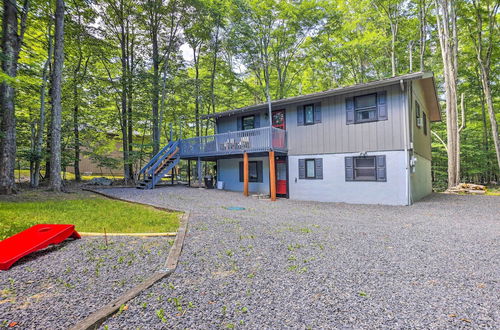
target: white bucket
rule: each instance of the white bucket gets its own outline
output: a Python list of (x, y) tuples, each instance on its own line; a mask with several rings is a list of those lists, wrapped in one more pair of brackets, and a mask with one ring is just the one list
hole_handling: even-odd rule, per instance
[(217, 189), (222, 190), (224, 189), (224, 182), (222, 181), (217, 181)]

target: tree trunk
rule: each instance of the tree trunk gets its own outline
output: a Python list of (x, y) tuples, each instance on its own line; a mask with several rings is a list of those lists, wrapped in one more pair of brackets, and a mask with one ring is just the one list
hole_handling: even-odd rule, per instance
[(160, 60), (158, 42), (159, 24), (158, 10), (159, 12), (162, 2), (160, 1), (154, 0), (149, 3), (151, 7), (149, 10), (149, 23), (150, 35), (152, 46), (152, 63), (153, 67), (152, 86), (152, 114), (153, 128), (152, 132), (153, 148), (153, 155), (155, 155), (159, 152), (160, 146), (160, 138), (159, 115), (159, 70)]
[[(15, 111), (15, 89), (11, 82), (2, 82), (0, 89), (0, 99), (1, 103), (0, 114), (0, 194), (12, 194), (15, 190), (15, 177), (14, 172), (15, 168), (16, 146)], [(10, 77), (15, 78), (17, 74), (18, 53), (20, 48), (18, 36), (18, 28), (17, 5), (15, 0), (3, 0), (3, 7), (2, 44), (2, 71)]]
[(65, 5), (64, 0), (56, 0), (55, 24), (54, 65), (53, 70), (52, 87), (51, 91), (52, 95), (51, 130), (51, 159), (50, 188), (55, 191), (61, 191), (62, 186), (61, 169), (61, 135), (62, 113), (62, 74), (64, 58), (64, 17)]
[[(439, 38), (443, 63), (444, 73), (446, 101), (446, 112), (448, 156), (448, 187), (452, 187), (458, 185), (460, 177), (458, 165), (460, 159), (458, 142), (457, 101), (456, 88), (457, 78), (457, 42), (456, 35), (455, 12), (453, 8), (454, 4), (453, 0), (449, 2), (446, 0), (435, 0), (437, 9), (437, 21)], [(450, 27), (452, 30), (450, 35)]]
[(419, 17), (420, 33), (419, 37), (420, 41), (420, 71), (425, 71), (425, 64), (424, 59), (425, 61), (426, 39), (427, 24), (426, 19), (427, 14), (426, 9), (426, 0), (420, 0), (419, 3)]
[[(213, 47), (212, 69), (211, 76), (210, 84), (211, 100), (211, 112), (214, 113), (216, 112), (215, 89), (215, 79), (217, 67), (218, 54), (219, 48), (219, 25), (217, 25)], [(207, 126), (208, 128), (209, 124), (207, 121)], [(219, 21), (216, 22), (219, 23)], [(213, 132), (216, 133), (218, 132)]]
[[(127, 121), (127, 90), (128, 86), (127, 81), (127, 56), (126, 39), (125, 22), (121, 21), (120, 24), (120, 35), (121, 59), (121, 67), (122, 71), (121, 76), (121, 122), (122, 140), (124, 175), (125, 184), (127, 184), (130, 178), (129, 163), (128, 133), (127, 126), (128, 126)], [(120, 1), (120, 12), (123, 20), (124, 13), (123, 1)]]
[(480, 62), (481, 76), (481, 80), (483, 88), (484, 98), (485, 98), (491, 127), (493, 140), (495, 148), (497, 159), (499, 170), (500, 168), (500, 143), (498, 129), (498, 125), (496, 120), (494, 108), (492, 99), (491, 90), (489, 83), (489, 72), (487, 68), (486, 68)]
[(197, 45), (193, 46), (193, 50), (195, 71), (195, 110), (196, 132), (196, 136), (200, 136), (200, 109), (199, 100), (200, 96), (199, 75), (199, 51), (197, 55)]
[(73, 110), (73, 120), (74, 142), (74, 168), (75, 182), (81, 182), (81, 177), (79, 165), (80, 163), (80, 150), (79, 127), (79, 109), (78, 88), (75, 84), (74, 91), (74, 96), (75, 104)]
[(35, 156), (34, 175), (31, 182), (32, 187), (38, 187), (39, 183), (40, 175), (40, 168), (42, 157), (42, 152), (43, 136), (45, 125), (45, 100), (46, 88), (48, 76), (48, 71), (50, 63), (52, 60), (52, 40), (51, 29), (49, 25), (48, 33), (49, 31), (48, 40), (48, 55), (47, 60), (44, 65), (42, 76), (42, 84), (40, 92), (40, 106), (39, 121), (37, 135), (37, 139), (35, 147)]

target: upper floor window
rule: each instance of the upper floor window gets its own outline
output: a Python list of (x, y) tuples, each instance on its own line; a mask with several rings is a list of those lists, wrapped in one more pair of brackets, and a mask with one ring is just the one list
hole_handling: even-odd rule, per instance
[(312, 105), (308, 105), (304, 106), (304, 123), (305, 125), (309, 125), (314, 124), (314, 105), (310, 104)]
[(427, 116), (425, 112), (422, 112), (423, 118), (422, 116), (423, 124), (423, 131), (426, 136), (427, 134)]
[(242, 122), (242, 130), (247, 130), (256, 128), (255, 127), (255, 115), (251, 115), (249, 116), (245, 116), (241, 118)]
[(373, 121), (377, 120), (377, 94), (368, 94), (370, 95), (365, 95), (354, 97), (354, 101), (355, 121), (356, 123), (369, 121)]
[(321, 103), (317, 103), (297, 106), (297, 126), (310, 125), (321, 123), (322, 119), (321, 110)]
[(421, 111), (420, 104), (415, 99), (415, 114), (417, 121), (420, 117), (421, 119)]
[(380, 91), (380, 92), (350, 97), (346, 97), (345, 101), (346, 103), (346, 124), (354, 124), (377, 121), (388, 119), (387, 104), (387, 95), (386, 91)]

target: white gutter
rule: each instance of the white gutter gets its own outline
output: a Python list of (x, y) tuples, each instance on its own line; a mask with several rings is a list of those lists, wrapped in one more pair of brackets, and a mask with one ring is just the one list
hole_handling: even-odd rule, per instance
[(408, 141), (408, 136), (409, 120), (408, 112), (409, 114), (408, 103), (409, 105), (408, 98), (408, 92), (409, 88), (406, 88), (406, 94), (405, 91), (405, 87), (404, 82), (401, 78), (400, 82), (401, 92), (401, 97), (404, 105), (403, 109), (404, 113), (404, 126), (403, 124), (404, 132), (404, 148), (406, 168), (405, 186), (406, 190), (406, 195), (407, 205), (411, 205), (410, 194), (410, 168), (409, 164)]

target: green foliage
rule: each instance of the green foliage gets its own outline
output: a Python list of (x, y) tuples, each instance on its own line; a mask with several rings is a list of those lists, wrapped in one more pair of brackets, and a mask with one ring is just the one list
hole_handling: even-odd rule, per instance
[[(265, 67), (269, 72), (269, 90), (272, 99), (295, 96), (391, 76), (392, 24), (397, 24), (397, 33), (394, 41), (396, 73), (401, 75), (410, 71), (409, 45), (412, 45), (413, 71), (419, 71), (420, 6), (426, 5), (426, 47), (423, 55), (426, 70), (434, 70), (440, 99), (444, 98), (442, 63), (436, 29), (434, 1), (413, 0), (308, 0), (296, 1), (274, 0), (189, 0), (135, 2), (130, 0), (91, 2), (77, 0), (66, 3), (65, 65), (63, 75), (63, 125), (62, 130), (63, 164), (73, 165), (76, 147), (80, 147), (82, 155), (104, 168), (123, 169), (123, 160), (113, 152), (122, 142), (121, 104), (124, 88), (128, 91), (131, 125), (133, 136), (129, 161), (136, 171), (149, 158), (152, 150), (152, 102), (153, 82), (151, 30), (149, 12), (159, 14), (160, 96), (164, 100), (160, 109), (161, 125), (161, 144), (165, 144), (169, 136), (169, 124), (173, 127), (175, 139), (195, 136), (195, 107), (201, 115), (235, 108), (265, 101)], [(496, 115), (499, 122), (499, 33), (491, 33), (486, 23), (479, 27), (478, 16), (484, 23), (496, 4), (493, 0), (473, 1), (457, 0), (457, 23), (459, 34), (459, 94), (465, 93), (466, 127), (461, 133), (462, 181), (486, 182), (498, 180), (500, 172), (496, 163), (490, 127), (481, 85), (476, 50), (478, 44), (486, 48), (488, 39), (492, 41), (490, 83)], [(54, 32), (50, 16), (54, 9), (52, 2), (33, 2), (19, 61), (19, 72), (16, 78), (9, 77), (0, 71), (0, 81), (16, 85), (16, 102), (18, 161), (25, 170), (34, 159), (33, 142), (37, 132), (42, 129), (45, 148), (50, 114), (50, 100), (47, 96), (47, 119), (44, 127), (38, 127), (42, 70), (47, 58), (48, 36)], [(433, 176), (436, 189), (446, 188), (447, 159), (445, 147), (434, 137), (433, 148)], [(126, 72), (122, 71), (122, 48), (119, 24), (128, 21), (130, 54), (124, 60), (129, 67)], [(431, 128), (446, 142), (445, 105), (442, 104), (443, 122), (433, 124)], [(201, 134), (214, 133), (213, 122), (200, 120)], [(79, 142), (75, 137), (75, 128), (79, 133)], [(49, 154), (44, 150), (43, 160)], [(499, 32), (496, 24), (493, 31)]]

